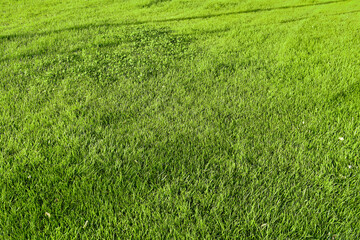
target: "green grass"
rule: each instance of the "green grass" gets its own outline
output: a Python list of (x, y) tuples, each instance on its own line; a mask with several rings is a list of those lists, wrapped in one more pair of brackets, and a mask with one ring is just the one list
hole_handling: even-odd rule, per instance
[(351, 239), (360, 239), (360, 2), (356, 0), (335, 1), (325, 0), (85, 0), (70, 1), (50, 0), (0, 0), (0, 239)]

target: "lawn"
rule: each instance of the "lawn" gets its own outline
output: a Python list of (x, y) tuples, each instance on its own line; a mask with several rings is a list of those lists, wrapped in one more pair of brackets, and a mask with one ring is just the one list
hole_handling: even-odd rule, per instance
[(355, 0), (50, 0), (0, 0), (0, 239), (330, 239), (360, 239), (360, 1)]

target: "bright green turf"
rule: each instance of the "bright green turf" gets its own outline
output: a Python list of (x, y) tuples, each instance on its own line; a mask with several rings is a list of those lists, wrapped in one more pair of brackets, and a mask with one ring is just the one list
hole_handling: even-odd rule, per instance
[(302, 0), (151, 0), (0, 0), (0, 239), (301, 239), (360, 239), (360, 113), (360, 1)]

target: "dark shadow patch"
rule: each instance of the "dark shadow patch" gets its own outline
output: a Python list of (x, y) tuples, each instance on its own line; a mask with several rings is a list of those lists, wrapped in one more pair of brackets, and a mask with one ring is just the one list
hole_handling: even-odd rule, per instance
[(219, 78), (218, 77), (225, 74), (230, 75), (235, 73), (236, 69), (235, 65), (232, 63), (220, 63), (215, 66), (215, 67), (212, 71), (213, 74), (215, 78)]
[(294, 19), (283, 20), (278, 23), (283, 24), (294, 22), (295, 22), (308, 19), (312, 17), (303, 17)]
[[(206, 31), (202, 30), (191, 33), (180, 34), (172, 32), (169, 30), (163, 30), (166, 28), (161, 28), (155, 33), (154, 31), (146, 30), (140, 34), (135, 30), (135, 32), (131, 32), (131, 30), (127, 30), (123, 32), (119, 33), (125, 35), (116, 37), (108, 41), (101, 42), (88, 44), (68, 50), (57, 50), (51, 49), (51, 51), (40, 50), (36, 51), (31, 51), (11, 56), (5, 57), (0, 59), (0, 63), (4, 63), (10, 61), (30, 60), (37, 57), (42, 57), (60, 54), (70, 54), (80, 52), (84, 50), (89, 50), (93, 48), (104, 49), (110, 48), (114, 48), (124, 44), (136, 45), (138, 46), (146, 44), (146, 42), (153, 38), (153, 39), (157, 39), (161, 38), (165, 35), (169, 34), (172, 36), (173, 42), (184, 42), (184, 39), (190, 40), (188, 39), (195, 39), (199, 37), (199, 35), (218, 34), (223, 34), (231, 29), (219, 29)], [(111, 27), (111, 25), (107, 25), (102, 28), (106, 29)], [(138, 27), (134, 29), (145, 29)], [(29, 37), (29, 42), (31, 39)]]
[(276, 7), (272, 8), (258, 9), (253, 9), (240, 11), (212, 14), (205, 15), (193, 16), (178, 18), (162, 19), (146, 21), (141, 21), (129, 22), (113, 24), (88, 24), (71, 27), (57, 30), (48, 31), (37, 33), (32, 33), (12, 34), (4, 35), (0, 36), (0, 40), (10, 40), (18, 38), (26, 38), (36, 36), (42, 36), (67, 31), (82, 30), (91, 29), (89, 28), (110, 27), (132, 26), (153, 23), (161, 23), (177, 21), (182, 21), (198, 19), (204, 19), (223, 16), (244, 14), (251, 13), (272, 11), (277, 10), (292, 9), (310, 7), (314, 6), (331, 4), (343, 2), (347, 2), (350, 0), (339, 0), (335, 1), (331, 1), (320, 3), (308, 4), (289, 6)]
[[(119, 37), (118, 41), (94, 45), (88, 45), (83, 48), (77, 48), (70, 51), (53, 51), (23, 54), (11, 60), (19, 58), (17, 64), (22, 66), (24, 70), (15, 73), (11, 81), (3, 82), (4, 86), (8, 84), (20, 86), (19, 84), (33, 81), (33, 79), (42, 84), (47, 84), (49, 89), (56, 87), (66, 78), (70, 85), (77, 86), (77, 81), (80, 79), (84, 80), (89, 86), (95, 87), (106, 91), (107, 87), (119, 81), (123, 81), (129, 84), (155, 84), (150, 79), (159, 77), (176, 72), (179, 68), (183, 68), (190, 60), (195, 58), (197, 52), (189, 48), (193, 40), (192, 36), (180, 35), (175, 35), (172, 31), (167, 28), (153, 28), (137, 27), (124, 30)], [(73, 95), (78, 96), (77, 87), (73, 87)], [(25, 70), (32, 73), (31, 76), (24, 76)], [(28, 89), (26, 83), (22, 89)], [(43, 97), (52, 97), (44, 94)], [(93, 39), (87, 39), (91, 43)], [(69, 95), (69, 99), (75, 98)], [(74, 76), (70, 79), (67, 77)]]
[(141, 7), (147, 8), (161, 4), (162, 3), (169, 2), (172, 0), (152, 0), (147, 4), (146, 4)]
[[(227, 12), (223, 13), (211, 14), (206, 15), (194, 16), (178, 18), (174, 18), (159, 20), (149, 21), (149, 23), (169, 22), (174, 21), (194, 20), (195, 19), (203, 19), (215, 17), (225, 16), (243, 14), (251, 13), (264, 12), (278, 10), (292, 9), (309, 7), (323, 5), (331, 4), (335, 3), (346, 2), (350, 0), (338, 0), (336, 1), (331, 1), (320, 3), (307, 4), (290, 6), (275, 7), (273, 8), (254, 9), (239, 11)], [(148, 22), (143, 22), (146, 23)]]
[[(281, 24), (289, 23), (294, 22), (300, 21), (313, 18), (318, 17), (318, 15), (314, 15), (316, 16), (303, 17), (294, 19), (291, 19), (280, 21)], [(320, 15), (324, 17), (337, 16), (343, 15), (356, 13), (360, 13), (360, 10), (352, 10), (354, 11), (342, 12), (330, 14)]]
[(81, 63), (74, 63), (72, 64), (77, 74), (85, 74), (93, 80), (103, 86), (122, 78), (130, 79), (134, 82), (139, 82), (146, 81), (150, 78), (154, 78), (161, 74), (165, 74), (180, 64), (182, 59), (186, 59), (190, 55), (197, 54), (188, 50), (189, 45), (193, 39), (186, 36), (174, 35), (173, 32), (166, 28), (153, 29), (140, 27), (140, 28), (128, 28), (120, 41), (127, 43), (125, 48), (117, 48), (118, 44), (114, 43), (95, 47), (101, 49), (101, 51), (94, 51), (92, 47), (88, 50), (93, 56), (91, 61), (82, 58)]
[(325, 15), (328, 16), (332, 16), (343, 15), (355, 13), (360, 13), (360, 10), (352, 10), (354, 11), (342, 12), (331, 14)]

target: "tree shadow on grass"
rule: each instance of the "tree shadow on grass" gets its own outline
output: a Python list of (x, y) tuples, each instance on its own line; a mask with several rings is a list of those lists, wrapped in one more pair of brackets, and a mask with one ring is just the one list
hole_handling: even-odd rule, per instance
[[(62, 50), (54, 51), (52, 48), (51, 51), (42, 50), (36, 51), (31, 52), (31, 51), (15, 55), (16, 56), (10, 56), (0, 59), (0, 63), (11, 61), (27, 60), (32, 59), (36, 57), (47, 56), (60, 54), (70, 54), (78, 52), (85, 50), (96, 49), (104, 49), (117, 47), (123, 44), (131, 44), (136, 42), (136, 40), (131, 40), (127, 38), (127, 39), (97, 43), (71, 49), (72, 50)], [(223, 29), (207, 30), (196, 31), (188, 33), (179, 34), (175, 33), (172, 33), (172, 36), (179, 38), (186, 37), (184, 38), (193, 39), (201, 35), (222, 34), (230, 30), (228, 27)], [(107, 25), (103, 25), (102, 27), (98, 26), (98, 28), (109, 28), (114, 25), (109, 24)]]
[(350, 0), (336, 0), (330, 1), (320, 3), (306, 4), (289, 6), (285, 6), (270, 8), (262, 8), (238, 11), (229, 12), (212, 14), (195, 16), (183, 17), (177, 18), (161, 19), (144, 21), (140, 21), (120, 23), (111, 24), (107, 23), (103, 24), (87, 24), (56, 30), (34, 33), (9, 34), (0, 36), (0, 40), (10, 40), (18, 38), (27, 38), (37, 36), (41, 36), (68, 31), (85, 30), (93, 28), (106, 27), (111, 27), (132, 26), (146, 24), (157, 23), (161, 23), (181, 21), (201, 19), (233, 15), (238, 15), (242, 14), (264, 12), (278, 10), (293, 9), (324, 5), (338, 3), (343, 2), (347, 2)]
[(21, 60), (25, 60), (43, 56), (68, 54), (75, 53), (86, 49), (95, 48), (108, 48), (115, 47), (125, 42), (109, 42), (107, 43), (102, 43), (89, 46), (79, 47), (69, 50), (56, 51), (50, 50), (52, 51), (46, 51), (42, 50), (33, 52), (27, 52), (15, 55), (16, 56), (11, 56), (0, 59), (0, 63), (16, 60), (18, 61)]
[(242, 11), (237, 11), (222, 13), (213, 14), (196, 16), (187, 17), (179, 18), (173, 18), (161, 20), (156, 20), (152, 22), (163, 22), (180, 21), (198, 19), (204, 19), (208, 18), (224, 16), (251, 13), (264, 12), (278, 10), (292, 9), (309, 7), (314, 6), (332, 4), (342, 2), (347, 2), (350, 0), (338, 0), (334, 1), (330, 1), (321, 3), (306, 4), (290, 6), (285, 6), (270, 8), (244, 10)]
[[(91, 46), (81, 47), (76, 48), (69, 51), (49, 52), (41, 51), (25, 53), (20, 54), (13, 56), (7, 57), (0, 59), (0, 63), (7, 62), (5, 61), (19, 60), (23, 59), (36, 57), (41, 56), (45, 56), (53, 54), (60, 54), (73, 53), (87, 49), (92, 47), (99, 48), (106, 48), (115, 47), (126, 42), (122, 41), (120, 42), (112, 42), (96, 44)], [(48, 32), (24, 35), (18, 35), (21, 37), (25, 37), (30, 38), (45, 35), (60, 33), (65, 31), (88, 30), (94, 28), (108, 28), (121, 26), (121, 24), (111, 24), (93, 25), (89, 24), (87, 27), (83, 26), (78, 26), (70, 28)], [(186, 36), (193, 36), (213, 34), (221, 34), (230, 31), (229, 27), (224, 29), (207, 30), (195, 31), (191, 33), (179, 34), (173, 34), (179, 36), (181, 35)], [(284, 24), (299, 21), (314, 18), (317, 16), (310, 16), (308, 17), (303, 17), (294, 19), (284, 20), (267, 24), (261, 24), (262, 27), (268, 25), (280, 24)], [(331, 14), (321, 15), (324, 16), (335, 16), (356, 13), (360, 13), (360, 10), (354, 10), (352, 11), (335, 13)], [(255, 26), (260, 26), (258, 25), (246, 25), (246, 27)], [(16, 35), (11, 36), (16, 38)]]
[[(309, 19), (317, 17), (317, 15), (314, 16), (304, 17), (294, 19), (284, 20), (279, 22), (283, 24), (286, 23), (296, 22), (299, 21)], [(338, 16), (348, 14), (356, 13), (360, 13), (360, 10), (352, 10), (354, 11), (343, 12), (331, 14), (321, 15), (321, 16), (325, 17), (334, 16)]]

